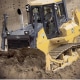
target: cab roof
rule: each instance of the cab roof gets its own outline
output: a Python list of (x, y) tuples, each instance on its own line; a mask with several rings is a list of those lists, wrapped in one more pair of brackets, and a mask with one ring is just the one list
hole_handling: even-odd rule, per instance
[(63, 0), (32, 0), (34, 1), (30, 1), (27, 3), (31, 6), (37, 6), (49, 4), (56, 3), (61, 1)]

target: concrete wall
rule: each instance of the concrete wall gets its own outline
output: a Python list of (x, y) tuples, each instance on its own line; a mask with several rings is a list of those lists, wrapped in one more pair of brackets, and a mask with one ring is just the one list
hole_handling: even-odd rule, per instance
[(27, 5), (27, 0), (0, 0), (0, 32), (1, 30), (3, 18), (3, 14), (5, 14), (5, 13), (9, 16), (8, 20), (7, 24), (8, 23), (9, 30), (10, 29), (15, 29), (19, 27), (20, 27), (19, 21), (19, 17), (17, 13), (17, 9), (20, 8), (22, 11), (24, 15), (24, 23), (28, 22), (27, 21), (27, 15), (25, 7), (26, 3)]
[[(13, 29), (14, 30), (20, 27), (20, 23), (18, 14), (17, 13), (17, 9), (19, 8), (23, 11), (24, 19), (24, 24), (28, 23), (27, 22), (27, 15), (26, 11), (25, 6), (26, 5), (28, 1), (31, 1), (29, 0), (0, 0), (0, 33), (2, 28), (3, 14), (7, 13), (5, 14), (8, 14), (9, 18), (8, 17), (8, 22), (7, 22), (9, 30)], [(79, 7), (80, 9), (80, 5), (78, 4), (80, 4), (80, 0), (66, 0), (67, 2), (67, 7), (69, 15), (70, 17), (71, 13), (70, 15), (71, 11), (72, 7), (74, 10), (75, 7)]]

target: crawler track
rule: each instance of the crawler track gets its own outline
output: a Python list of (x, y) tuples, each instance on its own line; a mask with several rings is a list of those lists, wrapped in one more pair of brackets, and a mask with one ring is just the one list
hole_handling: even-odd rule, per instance
[(50, 51), (49, 53), (51, 57), (56, 59), (57, 58), (62, 54), (68, 50), (71, 49), (75, 48), (73, 49), (75, 49), (79, 47), (80, 47), (80, 43), (74, 43), (72, 44), (73, 43), (69, 44), (63, 45), (57, 48)]

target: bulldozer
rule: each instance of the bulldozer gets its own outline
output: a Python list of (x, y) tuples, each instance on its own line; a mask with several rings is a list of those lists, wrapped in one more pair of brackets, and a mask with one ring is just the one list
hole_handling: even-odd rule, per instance
[[(37, 49), (41, 50), (44, 54), (46, 58), (46, 65), (45, 67), (46, 71), (54, 71), (60, 68), (62, 68), (66, 66), (71, 64), (78, 59), (79, 59), (79, 54), (78, 50), (80, 47), (80, 13), (77, 8), (72, 12), (73, 14), (73, 19), (70, 19), (68, 16), (67, 11), (66, 4), (65, 0), (33, 0), (35, 1), (30, 1), (26, 6), (26, 10), (29, 18), (28, 21), (28, 25), (23, 28), (21, 28), (18, 30), (11, 32), (4, 28), (3, 33), (6, 33), (6, 36), (2, 35), (2, 39), (7, 38), (8, 44), (8, 49), (13, 49), (26, 47), (30, 48)], [(2, 45), (3, 49), (4, 47), (4, 41), (6, 40), (3, 40)], [(20, 12), (21, 13), (19, 9), (18, 12)]]

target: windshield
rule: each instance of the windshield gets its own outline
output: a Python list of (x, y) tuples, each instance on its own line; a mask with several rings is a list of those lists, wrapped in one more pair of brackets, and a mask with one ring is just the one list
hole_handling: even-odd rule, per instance
[(46, 34), (48, 38), (52, 38), (55, 34), (56, 33), (56, 29), (54, 16), (53, 12), (54, 14), (52, 6), (50, 5), (46, 6), (44, 6), (44, 26), (46, 27), (44, 27)]

